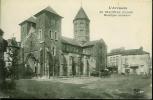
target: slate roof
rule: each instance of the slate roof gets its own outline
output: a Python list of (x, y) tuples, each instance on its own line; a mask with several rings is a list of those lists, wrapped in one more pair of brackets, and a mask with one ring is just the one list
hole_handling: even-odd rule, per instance
[(108, 56), (116, 55), (120, 54), (121, 55), (136, 55), (149, 54), (149, 53), (140, 49), (131, 49), (127, 50), (119, 51), (108, 53)]
[(23, 24), (25, 22), (29, 22), (36, 23), (36, 18), (33, 16), (31, 16), (31, 17), (20, 23), (19, 25)]
[(46, 11), (50, 12), (60, 17), (63, 17), (61, 16), (56, 12), (55, 11), (54, 9), (49, 6), (47, 7), (36, 14), (33, 16), (36, 16), (40, 14), (41, 12)]
[(85, 43), (83, 46), (91, 46), (96, 44), (96, 42), (97, 44), (99, 40), (93, 40), (95, 41), (90, 41)]
[(61, 41), (63, 43), (70, 44), (76, 46), (80, 46), (81, 48), (81, 44), (77, 41), (71, 38), (66, 37), (62, 36)]
[(84, 47), (88, 46), (92, 46), (96, 44), (97, 43), (104, 43), (102, 44), (106, 45), (103, 39), (101, 38), (100, 40), (96, 40), (87, 42), (83, 45)]
[(83, 47), (92, 46), (99, 42), (104, 43), (103, 39), (91, 41), (84, 43), (86, 44), (80, 45), (82, 44), (78, 41), (71, 38), (66, 37), (62, 36), (61, 41), (63, 43), (64, 43), (76, 46)]
[(89, 20), (89, 19), (83, 8), (81, 7), (74, 19), (74, 20), (79, 19), (85, 19)]

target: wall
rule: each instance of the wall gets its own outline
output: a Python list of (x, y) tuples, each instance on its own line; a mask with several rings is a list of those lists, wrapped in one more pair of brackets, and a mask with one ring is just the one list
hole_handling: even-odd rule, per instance
[(150, 68), (149, 63), (149, 54), (145, 54), (141, 55), (131, 55), (123, 56), (122, 60), (123, 58), (122, 62), (123, 60), (122, 68), (123, 66), (123, 72), (126, 72), (124, 71), (125, 67), (123, 64), (129, 65), (128, 66), (128, 68), (130, 68), (130, 72), (132, 75), (133, 71), (130, 67), (135, 66), (138, 66), (138, 69), (136, 69), (136, 73), (139, 74), (143, 73), (142, 74), (148, 73), (147, 74), (149, 73), (149, 66)]
[(81, 41), (85, 41), (83, 42), (89, 41), (90, 37), (90, 36), (89, 32), (90, 34), (89, 29), (89, 21), (85, 19), (77, 19), (79, 20), (74, 20), (74, 36), (76, 40)]
[(118, 69), (118, 73), (121, 73), (122, 71), (122, 56), (120, 54), (118, 55), (107, 56), (107, 66), (110, 67), (117, 67)]

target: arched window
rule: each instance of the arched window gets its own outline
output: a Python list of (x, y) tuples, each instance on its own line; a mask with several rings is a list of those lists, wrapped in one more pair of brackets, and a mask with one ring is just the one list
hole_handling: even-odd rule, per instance
[(50, 39), (53, 39), (52, 32), (52, 30), (49, 30), (49, 33)]
[(54, 56), (56, 55), (56, 47), (53, 47), (52, 50), (53, 57)]
[(55, 30), (55, 40), (58, 40), (57, 33)]
[(42, 39), (42, 29), (39, 29), (38, 32), (38, 38), (41, 39)]

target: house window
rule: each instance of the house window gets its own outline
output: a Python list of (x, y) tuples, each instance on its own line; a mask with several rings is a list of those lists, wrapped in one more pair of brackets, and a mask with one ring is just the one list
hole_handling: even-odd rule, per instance
[(116, 60), (117, 63), (119, 59), (119, 58), (117, 55)]
[(57, 36), (57, 32), (55, 30), (55, 40), (58, 40)]
[(145, 65), (141, 65), (141, 68), (145, 67), (143, 66)]
[(41, 39), (42, 39), (42, 29), (39, 29), (38, 32), (38, 38)]
[(113, 61), (113, 57), (110, 57), (110, 61), (112, 62)]
[(115, 61), (115, 57), (113, 57), (113, 61)]

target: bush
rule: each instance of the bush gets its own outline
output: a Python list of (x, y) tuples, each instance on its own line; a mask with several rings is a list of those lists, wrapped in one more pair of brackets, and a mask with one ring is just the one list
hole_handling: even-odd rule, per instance
[(104, 69), (102, 70), (101, 71), (101, 76), (103, 77), (110, 76), (111, 75), (111, 71), (107, 70), (109, 69)]
[(15, 81), (13, 80), (8, 80), (4, 81), (4, 82), (0, 84), (0, 88), (2, 91), (5, 90), (10, 90), (15, 89), (16, 85)]
[(100, 76), (99, 75), (99, 72), (97, 71), (93, 71), (93, 73), (92, 71), (90, 75), (96, 77)]

